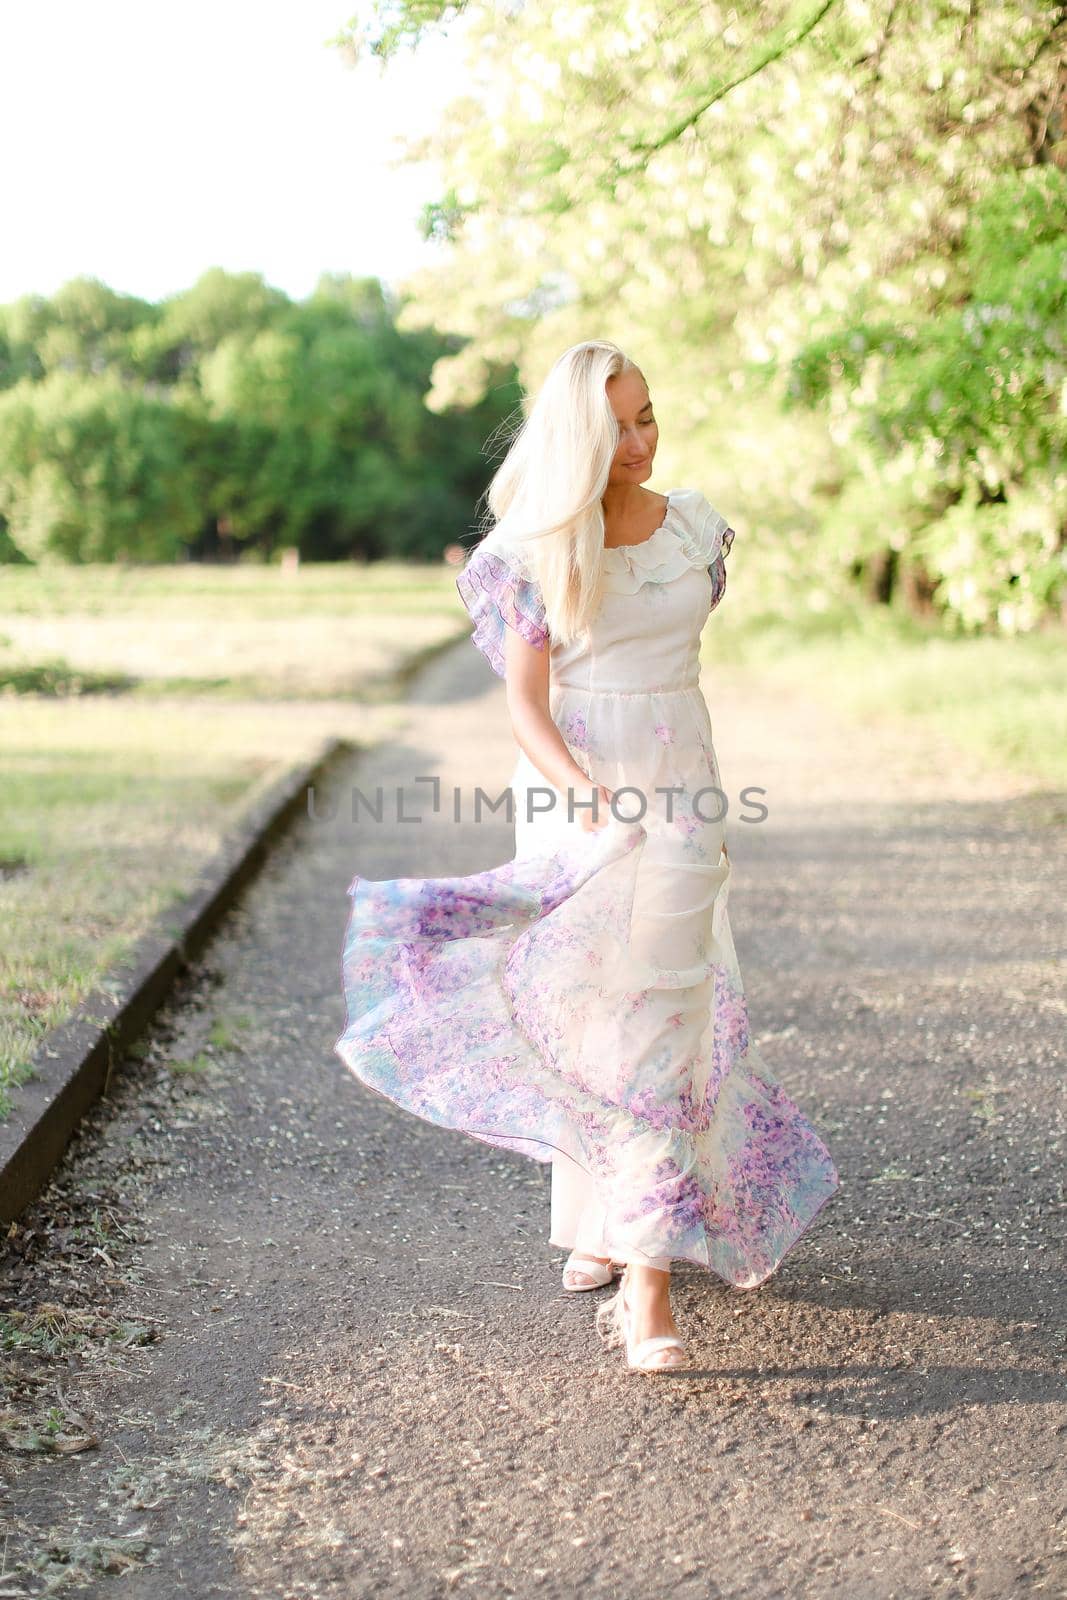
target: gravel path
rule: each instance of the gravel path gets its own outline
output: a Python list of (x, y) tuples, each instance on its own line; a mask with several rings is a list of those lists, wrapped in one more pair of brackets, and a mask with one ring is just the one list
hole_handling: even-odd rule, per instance
[[(1065, 1594), (1063, 1311), (1062, 909), (1067, 900), (1063, 801), (997, 775), (893, 721), (848, 725), (800, 693), (784, 697), (712, 668), (704, 680), (730, 805), (731, 919), (758, 1045), (832, 1147), (843, 1186), (767, 1285), (743, 1294), (687, 1263), (676, 1271), (675, 1313), (697, 1364), (688, 1372), (645, 1379), (599, 1345), (591, 1320), (606, 1292), (568, 1297), (558, 1283), (563, 1255), (547, 1244), (549, 1168), (417, 1121), (355, 1082), (331, 1052), (344, 1020), (338, 959), (350, 878), (473, 872), (511, 855), (506, 818), (455, 824), (447, 797), (504, 790), (515, 758), (502, 687), (465, 641), (420, 676), (401, 733), (334, 776), (337, 817), (304, 821), (279, 849), (71, 1147), (60, 1173), (4, 1245), (7, 1398), (2, 1596), (85, 1590), (137, 1600), (178, 1597), (694, 1596), (751, 1600)], [(354, 785), (368, 795), (384, 785), (385, 824), (345, 815)], [(766, 823), (741, 822), (737, 795), (748, 784), (765, 789)], [(431, 814), (424, 774), (440, 775), (446, 806)], [(421, 824), (396, 824), (395, 783)]]

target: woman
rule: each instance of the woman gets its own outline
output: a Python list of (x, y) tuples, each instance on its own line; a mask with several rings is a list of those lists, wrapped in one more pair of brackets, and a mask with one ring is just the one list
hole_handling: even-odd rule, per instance
[(552, 1165), (550, 1242), (572, 1251), (562, 1281), (571, 1292), (603, 1287), (624, 1267), (619, 1293), (598, 1312), (597, 1329), (634, 1370), (658, 1371), (687, 1361), (669, 1296), (671, 1261), (689, 1259), (742, 1289), (765, 1281), (839, 1184), (830, 1153), (750, 1043), (744, 994), (726, 911), (731, 868), (723, 840), (725, 810), (707, 705), (698, 684), (700, 630), (722, 596), (733, 531), (698, 490), (647, 491), (659, 434), (645, 378), (617, 346), (593, 340), (568, 349), (554, 365), (488, 489), (491, 525), (456, 581), (475, 624), (473, 641), (502, 678), (519, 757), (512, 775), (517, 849), (511, 862), (461, 879), (354, 880), (342, 963), (348, 1020), (334, 1049), (360, 1079), (423, 1118)]

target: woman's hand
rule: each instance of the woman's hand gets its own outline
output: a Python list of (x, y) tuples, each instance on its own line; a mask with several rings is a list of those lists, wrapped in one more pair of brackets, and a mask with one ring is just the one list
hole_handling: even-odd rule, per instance
[[(612, 818), (610, 803), (614, 793), (602, 784), (587, 788), (574, 788), (575, 817), (584, 832), (591, 833), (600, 831)], [(592, 805), (586, 806), (586, 802), (591, 802), (596, 797), (596, 821)]]

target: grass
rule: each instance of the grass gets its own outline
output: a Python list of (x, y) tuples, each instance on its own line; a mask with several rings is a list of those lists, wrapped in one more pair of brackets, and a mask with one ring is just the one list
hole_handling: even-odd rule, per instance
[(733, 585), (734, 610), (717, 613), (705, 636), (705, 651), (716, 660), (730, 658), (765, 681), (804, 686), (812, 696), (862, 722), (878, 719), (922, 725), (996, 766), (1051, 787), (1067, 787), (1067, 650), (1062, 629), (1011, 638), (949, 638), (888, 608), (871, 609), (849, 598), (834, 598), (814, 586), (801, 604), (783, 599), (779, 607), (768, 606), (762, 595), (759, 610), (744, 605), (744, 584)]
[(0, 690), (48, 694), (111, 693), (128, 700), (192, 694), (223, 699), (374, 697), (375, 686), (386, 683), (411, 654), (455, 635), (463, 617), (451, 566), (435, 565), (328, 563), (287, 571), (278, 566), (156, 567), (6, 568), (0, 623)]
[(396, 679), (412, 659), (463, 633), (466, 619), (454, 587), (454, 570), (446, 566), (362, 568), (348, 563), (286, 571), (278, 567), (5, 569), (0, 620), (0, 715), (4, 729), (0, 818), (0, 923), (13, 932), (0, 947), (0, 1121), (7, 1117), (43, 1036), (98, 985), (160, 915), (175, 903), (261, 793), (333, 734), (364, 743), (395, 726)]

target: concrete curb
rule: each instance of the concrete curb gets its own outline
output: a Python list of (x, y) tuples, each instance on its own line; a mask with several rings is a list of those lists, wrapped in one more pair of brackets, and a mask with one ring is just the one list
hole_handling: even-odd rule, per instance
[(46, 1034), (32, 1060), (37, 1074), (21, 1086), (9, 1119), (0, 1126), (0, 1220), (8, 1223), (20, 1215), (48, 1181), (86, 1109), (106, 1090), (116, 1060), (130, 1047), (168, 996), (179, 970), (202, 949), (244, 885), (265, 864), (269, 845), (289, 824), (306, 801), (307, 790), (335, 762), (361, 748), (349, 739), (326, 739), (313, 759), (281, 777), (200, 872), (193, 888), (165, 912), (94, 991), (85, 996), (69, 1019)]

